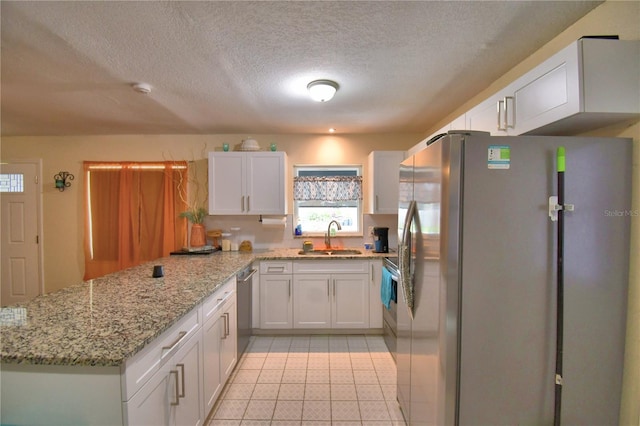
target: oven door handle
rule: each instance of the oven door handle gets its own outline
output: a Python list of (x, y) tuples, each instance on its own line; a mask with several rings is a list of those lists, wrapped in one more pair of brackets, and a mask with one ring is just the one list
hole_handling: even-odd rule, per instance
[(383, 266), (389, 273), (390, 274), (393, 281), (398, 282), (399, 282), (399, 274), (397, 270), (390, 268), (387, 266)]

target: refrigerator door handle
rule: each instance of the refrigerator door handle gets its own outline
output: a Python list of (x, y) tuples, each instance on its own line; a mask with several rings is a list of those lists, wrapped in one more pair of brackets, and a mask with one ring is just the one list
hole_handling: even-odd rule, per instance
[(414, 200), (410, 202), (405, 219), (403, 233), (401, 242), (399, 246), (399, 269), (401, 285), (404, 299), (407, 305), (408, 312), (411, 319), (413, 319), (413, 313), (414, 291), (410, 268), (411, 254), (409, 251), (409, 240), (411, 237), (411, 233), (410, 229), (416, 213), (416, 203)]

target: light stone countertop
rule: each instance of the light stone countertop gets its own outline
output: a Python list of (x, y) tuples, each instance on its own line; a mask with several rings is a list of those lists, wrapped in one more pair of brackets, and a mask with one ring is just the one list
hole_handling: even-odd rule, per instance
[[(102, 366), (120, 366), (194, 308), (228, 280), (254, 261), (285, 259), (366, 259), (387, 257), (387, 254), (364, 251), (359, 255), (298, 255), (299, 249), (276, 249), (267, 251), (244, 252), (216, 252), (210, 255), (170, 256), (39, 296), (25, 304), (2, 308), (0, 316), (0, 359), (1, 363), (24, 364)], [(153, 265), (163, 265), (164, 278), (151, 278)]]

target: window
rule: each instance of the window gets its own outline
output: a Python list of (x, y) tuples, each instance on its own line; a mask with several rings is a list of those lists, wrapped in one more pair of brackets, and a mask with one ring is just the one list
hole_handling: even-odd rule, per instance
[(24, 178), (23, 174), (0, 174), (0, 193), (7, 193), (24, 192)]
[(182, 193), (186, 193), (184, 176), (187, 172), (187, 162), (160, 162), (156, 163), (142, 162), (124, 162), (112, 163), (84, 162), (85, 190), (85, 280), (97, 277), (166, 256), (184, 245), (186, 232), (186, 220), (179, 217), (179, 213), (186, 209), (185, 198)]
[(341, 235), (362, 236), (362, 183), (361, 168), (357, 166), (336, 166), (328, 167), (294, 166), (294, 223), (300, 224), (303, 235), (325, 235), (330, 220), (335, 220), (342, 226)]

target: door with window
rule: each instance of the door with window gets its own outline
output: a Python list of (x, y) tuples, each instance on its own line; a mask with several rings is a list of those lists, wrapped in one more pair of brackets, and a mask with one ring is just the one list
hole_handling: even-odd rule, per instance
[(27, 301), (42, 293), (41, 253), (39, 241), (40, 195), (38, 179), (40, 167), (39, 162), (32, 162), (0, 164), (0, 174), (1, 226), (0, 230), (1, 240), (1, 306), (7, 306)]

